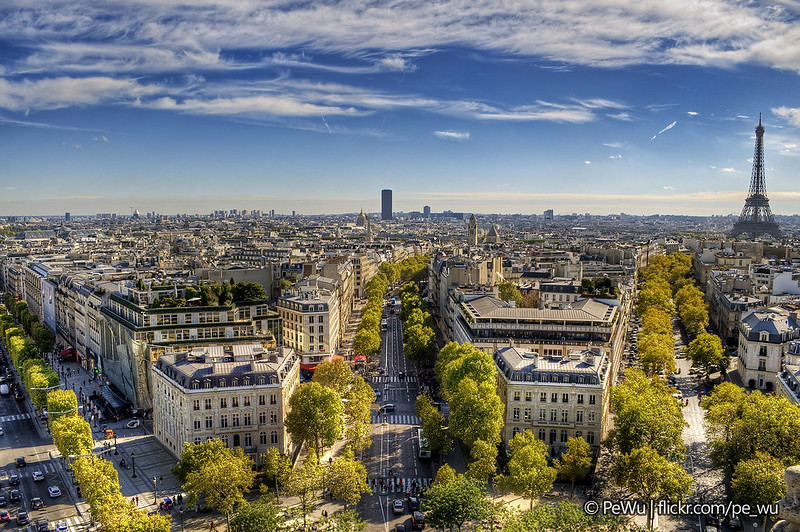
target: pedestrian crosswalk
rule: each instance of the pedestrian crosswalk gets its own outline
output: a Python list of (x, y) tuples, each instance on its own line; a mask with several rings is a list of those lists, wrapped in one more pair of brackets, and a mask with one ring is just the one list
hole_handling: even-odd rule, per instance
[(0, 423), (3, 423), (13, 421), (17, 421), (31, 418), (31, 413), (25, 413), (23, 414), (9, 415), (0, 417)]
[(68, 518), (57, 520), (54, 524), (62, 522), (66, 523), (69, 527), (68, 530), (72, 532), (82, 532), (88, 530), (89, 526), (89, 523), (84, 521), (82, 517), (76, 516)]
[(374, 494), (379, 495), (386, 493), (403, 493), (414, 492), (417, 490), (426, 490), (432, 482), (432, 478), (414, 477), (401, 477), (396, 479), (392, 478), (387, 479), (383, 478), (373, 479), (370, 484)]
[(396, 376), (378, 375), (380, 376), (370, 376), (370, 383), (375, 384), (398, 383), (407, 383), (412, 384), (417, 382), (416, 377), (406, 376), (403, 380)]
[(420, 419), (418, 416), (410, 415), (397, 415), (381, 414), (371, 416), (371, 423), (376, 424), (382, 423), (410, 425), (420, 425)]

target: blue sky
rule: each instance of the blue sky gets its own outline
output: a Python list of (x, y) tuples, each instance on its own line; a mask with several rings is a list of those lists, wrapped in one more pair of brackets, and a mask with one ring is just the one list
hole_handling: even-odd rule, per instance
[(760, 111), (765, 128), (767, 190), (774, 213), (793, 214), (800, 208), (800, 0), (736, 2), (728, 0), (598, 1), (455, 0), (432, 3), (398, 0), (301, 2), (239, 0), (60, 2), (29, 0), (6, 0), (0, 10), (0, 215), (116, 212), (205, 213), (215, 209), (255, 209), (305, 213), (378, 212), (381, 188), (394, 189), (394, 209), (515, 213), (555, 212), (714, 214), (739, 213), (749, 185), (755, 129)]

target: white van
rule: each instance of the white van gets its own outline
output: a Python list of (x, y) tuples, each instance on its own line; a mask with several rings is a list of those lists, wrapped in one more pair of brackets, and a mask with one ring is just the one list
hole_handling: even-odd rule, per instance
[(3, 383), (4, 384), (0, 384), (0, 394), (4, 395), (8, 395), (10, 391), (9, 388), (9, 386), (7, 384)]

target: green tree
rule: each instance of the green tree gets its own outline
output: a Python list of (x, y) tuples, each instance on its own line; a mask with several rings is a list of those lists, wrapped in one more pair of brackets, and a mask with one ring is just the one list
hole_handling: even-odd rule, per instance
[(724, 348), (719, 337), (715, 335), (707, 333), (701, 333), (690, 343), (686, 350), (686, 356), (697, 366), (702, 369), (707, 379), (711, 372), (721, 367), (726, 357)]
[(296, 468), (291, 474), (287, 488), (288, 494), (300, 498), (300, 503), (298, 509), (303, 518), (303, 528), (307, 529), (307, 518), (316, 505), (317, 499), (316, 492), (321, 489), (324, 476), (324, 468), (318, 463), (316, 458), (309, 455), (305, 460), (302, 467)]
[(285, 425), (294, 442), (301, 445), (307, 443), (318, 460), (324, 447), (330, 447), (342, 434), (344, 429), (343, 414), (344, 409), (341, 399), (338, 393), (315, 382), (301, 384), (299, 388), (293, 393), (289, 400), (290, 410), (285, 419)]
[(571, 495), (574, 495), (575, 484), (577, 480), (583, 479), (589, 474), (592, 464), (592, 456), (591, 447), (582, 437), (572, 437), (567, 440), (566, 450), (554, 464), (559, 477), (571, 481)]
[(658, 375), (662, 372), (667, 376), (673, 374), (676, 369), (674, 354), (674, 341), (671, 333), (667, 334), (648, 333), (646, 332), (641, 334), (640, 345), (640, 354), (642, 367), (646, 374), (651, 377)]
[[(627, 489), (645, 502), (655, 501), (663, 499), (681, 500), (689, 494), (693, 480), (679, 465), (670, 461), (646, 444), (642, 447), (637, 448), (627, 454), (616, 455), (613, 460), (611, 470), (611, 476), (616, 484)], [(655, 525), (652, 521), (648, 511), (647, 522), (648, 529)]]
[(359, 517), (358, 513), (353, 510), (339, 510), (330, 515), (321, 522), (321, 530), (328, 532), (362, 532), (366, 527), (366, 523)]
[(264, 463), (263, 470), (265, 475), (274, 482), (277, 502), (280, 504), (280, 497), (279, 486), (285, 486), (291, 476), (292, 468), (292, 462), (290, 458), (281, 454), (278, 449), (274, 447), (270, 447), (264, 457)]
[(620, 532), (627, 531), (628, 527), (624, 521), (618, 518), (608, 518), (598, 515), (593, 516), (586, 513), (580, 508), (563, 499), (555, 506), (542, 504), (529, 511), (517, 513), (504, 521), (503, 532)]
[(441, 485), (449, 484), (455, 481), (457, 476), (456, 472), (452, 467), (445, 463), (438, 469), (432, 485), (438, 484)]
[(230, 521), (229, 532), (275, 532), (284, 529), (285, 521), (280, 508), (273, 504), (258, 501), (250, 504), (246, 503), (238, 508), (236, 513)]
[(344, 409), (346, 422), (345, 437), (348, 443), (356, 451), (366, 450), (371, 444), (370, 432), (371, 426), (371, 406), (374, 401), (374, 389), (360, 376), (356, 376), (345, 396)]
[(461, 348), (461, 356), (453, 359), (440, 368), (439, 372), (442, 392), (445, 397), (453, 397), (458, 390), (463, 379), (468, 377), (476, 383), (481, 384), (487, 383), (494, 386), (496, 382), (497, 369), (491, 355), (480, 350), (469, 344), (464, 344)]
[(494, 384), (484, 383), (479, 384), (467, 377), (461, 380), (459, 388), (453, 396), (450, 402), (449, 430), (457, 438), (470, 448), (476, 440), (482, 440), (492, 444), (498, 443), (504, 423), (504, 406), (498, 395)]
[(541, 441), (536, 439), (532, 432), (528, 429), (516, 434), (509, 443), (509, 452), (511, 457), (507, 465), (508, 473), (497, 476), (497, 486), (504, 491), (510, 491), (519, 496), (523, 496), (529, 499), (530, 506), (532, 510), (534, 500), (551, 490), (557, 474), (556, 470), (547, 464), (547, 446)]
[(488, 513), (488, 505), (485, 488), (480, 482), (462, 475), (456, 475), (455, 479), (445, 483), (433, 483), (426, 493), (427, 522), (434, 527), (442, 529), (451, 529), (455, 527), (460, 532), (464, 523), (483, 519)]
[(683, 458), (685, 451), (682, 434), (685, 425), (682, 409), (672, 396), (672, 391), (661, 379), (650, 379), (640, 370), (628, 368), (622, 383), (612, 389), (611, 408), (614, 418), (614, 428), (610, 431), (607, 442), (613, 453), (628, 454), (634, 449), (648, 445), (670, 461), (677, 461)]
[(183, 487), (189, 494), (188, 505), (195, 504), (200, 497), (204, 497), (206, 505), (223, 513), (229, 523), (231, 514), (237, 506), (245, 503), (244, 494), (248, 492), (254, 483), (253, 463), (251, 458), (245, 454), (241, 448), (230, 449), (224, 448), (220, 454), (219, 460), (203, 463), (200, 468), (191, 470), (187, 475)]
[(504, 301), (513, 301), (517, 307), (523, 308), (524, 304), (524, 299), (517, 286), (512, 283), (507, 282), (498, 284), (498, 298)]
[(91, 453), (94, 445), (93, 435), (90, 425), (82, 418), (78, 416), (70, 416), (59, 416), (49, 420), (49, 427), (56, 447), (63, 457), (76, 456)]
[(420, 424), (431, 451), (443, 454), (448, 454), (452, 452), (453, 448), (453, 443), (451, 438), (443, 426), (445, 421), (443, 414), (434, 406), (429, 394), (423, 394), (417, 397), (415, 408), (417, 416), (420, 418)]
[(65, 390), (55, 389), (46, 394), (46, 407), (48, 414), (48, 420), (50, 421), (62, 416), (78, 416), (78, 402), (76, 394), (73, 390)]
[(435, 354), (435, 333), (430, 326), (419, 324), (415, 324), (404, 329), (405, 341), (403, 345), (403, 352), (407, 359), (413, 363), (418, 364), (426, 364), (432, 360)]
[(485, 484), (492, 475), (496, 472), (497, 446), (486, 442), (482, 440), (476, 440), (471, 448), (470, 453), (472, 460), (467, 467), (466, 476)]
[(312, 379), (312, 381), (331, 389), (343, 397), (347, 392), (353, 378), (353, 373), (346, 361), (340, 357), (327, 362), (320, 363), (315, 370)]
[[(740, 461), (735, 467), (731, 483), (734, 493), (734, 501), (740, 504), (747, 504), (753, 509), (759, 505), (763, 507), (777, 502), (786, 495), (787, 488), (784, 475), (785, 467), (781, 461), (763, 452), (758, 452), (755, 456), (749, 459)], [(761, 527), (766, 527), (767, 515), (764, 515), (764, 522)]]
[(355, 353), (364, 354), (369, 356), (377, 354), (380, 351), (381, 343), (380, 335), (376, 331), (369, 329), (361, 329), (356, 332), (353, 342), (353, 350)]
[(380, 264), (378, 269), (386, 278), (389, 284), (393, 283), (397, 280), (398, 274), (397, 268), (391, 262), (385, 261)]
[(345, 509), (350, 505), (356, 505), (361, 499), (361, 493), (372, 493), (367, 483), (367, 471), (363, 464), (356, 460), (353, 451), (350, 447), (346, 447), (343, 453), (334, 460), (328, 468), (326, 477), (332, 496), (343, 500)]

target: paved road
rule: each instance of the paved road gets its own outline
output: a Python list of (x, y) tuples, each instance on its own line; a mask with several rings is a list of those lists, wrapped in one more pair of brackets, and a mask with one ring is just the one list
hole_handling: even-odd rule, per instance
[[(365, 453), (364, 460), (371, 481), (375, 482), (373, 496), (366, 498), (360, 507), (369, 530), (388, 530), (396, 525), (410, 520), (410, 514), (404, 493), (412, 483), (426, 488), (430, 483), (432, 476), (432, 465), (430, 460), (419, 460), (417, 434), (419, 420), (415, 414), (415, 401), (419, 391), (418, 381), (413, 374), (413, 370), (404, 357), (402, 347), (402, 324), (397, 314), (388, 314), (380, 362), (384, 374), (368, 377), (372, 387), (381, 392), (381, 398), (373, 405), (371, 434), (373, 441), (372, 447)], [(392, 504), (395, 499), (404, 499), (404, 515), (393, 515)], [(387, 404), (394, 404), (394, 410), (384, 412), (381, 407)], [(405, 373), (404, 379), (399, 377), (400, 372)]]

